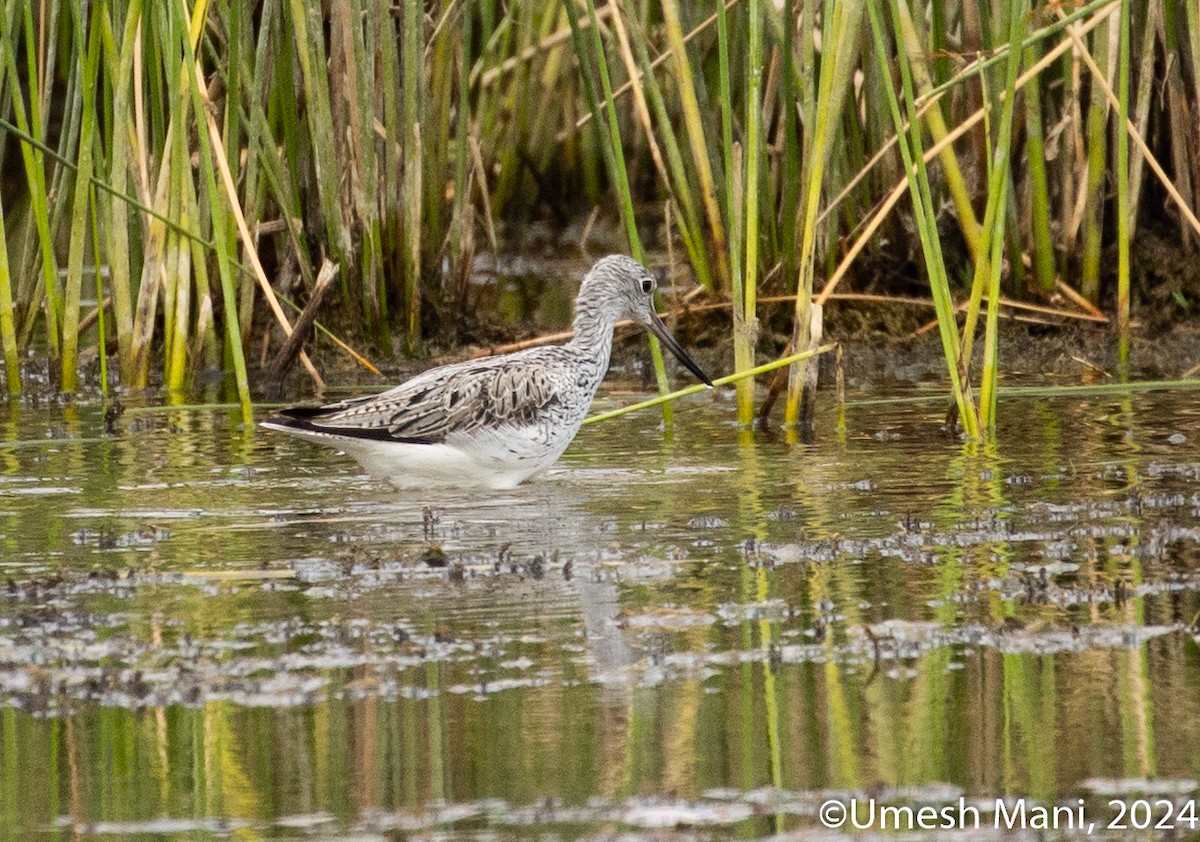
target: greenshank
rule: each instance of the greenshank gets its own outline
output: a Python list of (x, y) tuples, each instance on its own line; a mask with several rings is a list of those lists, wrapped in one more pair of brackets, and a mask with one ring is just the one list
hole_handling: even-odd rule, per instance
[(576, 435), (610, 364), (614, 324), (627, 317), (650, 331), (698, 378), (711, 387), (711, 380), (671, 335), (654, 310), (655, 276), (640, 263), (619, 254), (599, 259), (584, 277), (575, 305), (574, 338), (564, 345), (532, 348), (508, 354), (434, 368), (388, 391), (318, 407), (291, 407), (262, 422), (262, 426), (335, 446), (357, 460), (369, 474), (385, 478), (401, 488), (424, 488), (435, 485), (510, 489), (554, 464)]

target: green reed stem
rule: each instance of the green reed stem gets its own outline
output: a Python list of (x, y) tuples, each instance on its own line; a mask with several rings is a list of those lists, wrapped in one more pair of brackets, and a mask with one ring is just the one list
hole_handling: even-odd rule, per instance
[[(233, 265), (236, 243), (230, 236), (227, 227), (220, 222), (227, 211), (218, 190), (212, 148), (208, 134), (202, 127), (197, 133), (205, 198), (208, 204), (216, 246), (216, 257), (221, 286), (228, 347), (231, 353), (237, 393), (245, 421), (249, 423), (253, 417), (249, 385), (239, 327)], [(191, 98), (193, 112), (202, 124), (205, 118), (206, 111), (193, 76), (192, 83), (187, 85)], [(207, 4), (202, 0), (194, 6), (192, 31), (198, 42)], [(191, 36), (183, 39), (188, 71), (197, 67)]]
[[(918, 104), (923, 104), (933, 97), (938, 96), (989, 71), (997, 64), (1007, 61), (1009, 45), (1002, 45), (991, 54), (972, 63), (918, 97)], [(1021, 46), (1023, 50), (1035, 45), (1062, 32), (1069, 26), (1079, 21), (1090, 17), (1097, 12), (1122, 0), (1093, 0), (1065, 13), (1061, 19), (1038, 29), (1027, 35)]]
[[(1185, 11), (1185, 23), (1183, 35), (1187, 40), (1192, 58), (1190, 66), (1194, 108), (1200, 109), (1200, 8), (1197, 3), (1182, 3)], [(1194, 144), (1190, 145), (1181, 142), (1177, 145), (1190, 164), (1193, 190), (1200, 190), (1200, 152)], [(1181, 222), (1184, 237), (1190, 237), (1194, 246), (1197, 241), (1196, 236), (1188, 231), (1187, 225)], [(1179, 128), (1180, 137), (1188, 137), (1189, 128), (1185, 124)], [(1177, 119), (1173, 122), (1177, 125), (1184, 121)], [(1168, 4), (1164, 3), (1164, 11)]]
[[(1151, 105), (1159, 96), (1158, 91), (1163, 85), (1163, 80), (1156, 78), (1155, 70), (1157, 34), (1156, 22), (1161, 14), (1162, 0), (1148, 0), (1145, 10), (1142, 41), (1140, 48), (1141, 61), (1138, 71), (1138, 82), (1136, 91), (1133, 122), (1140, 137), (1147, 135)], [(1130, 205), (1128, 214), (1131, 238), (1136, 235), (1145, 160), (1140, 150), (1133, 150), (1130, 161), (1129, 178)]]
[[(984, 228), (984, 242), (988, 244), (990, 253), (987, 263), (988, 304), (985, 328), (985, 335), (980, 386), (979, 408), (981, 429), (994, 430), (996, 421), (997, 395), (999, 376), (999, 331), (998, 327), (1000, 292), (1001, 258), (1004, 241), (1004, 213), (997, 213), (995, 223), (992, 228)], [(1009, 180), (1006, 176), (999, 182), (996, 203), (1007, 206)], [(964, 351), (963, 358), (968, 366), (970, 357)], [(968, 340), (964, 327), (963, 343)], [(994, 169), (1001, 169), (1000, 165), (994, 165)], [(993, 197), (989, 193), (989, 205)]]
[[(748, 0), (748, 78), (746, 102), (745, 193), (745, 210), (729, 205), (729, 216), (744, 213), (745, 250), (744, 281), (734, 292), (735, 300), (741, 297), (740, 323), (734, 325), (735, 371), (743, 371), (754, 367), (758, 328), (757, 315), (757, 295), (759, 252), (760, 201), (759, 196), (762, 134), (763, 14), (759, 0)], [(737, 401), (739, 422), (747, 427), (754, 421), (754, 379), (745, 378), (737, 382)], [(717, 4), (723, 14), (723, 2)]]
[(779, 215), (781, 227), (782, 276), (787, 280), (797, 275), (797, 222), (802, 172), (800, 136), (796, 104), (799, 100), (795, 40), (794, 36), (796, 19), (795, 0), (784, 0), (781, 48), (783, 56), (783, 76), (780, 88), (780, 107), (784, 120), (783, 179), (781, 206)]
[(423, 63), (424, 37), (423, 5), (413, 0), (405, 0), (401, 44), (403, 128), (401, 147), (404, 151), (402, 205), (405, 250), (401, 261), (405, 321), (405, 344), (409, 354), (414, 351), (420, 335), (420, 317), (421, 293), (420, 286), (421, 262), (423, 151), (422, 99), (420, 85)]
[(289, 0), (290, 19), (306, 99), (305, 106), (316, 186), (326, 230), (328, 247), (334, 260), (342, 264), (351, 247), (349, 230), (343, 219), (338, 197), (339, 192), (336, 150), (340, 147), (334, 137), (334, 128), (328, 82), (325, 74), (326, 60), (320, 4), (306, 3), (302, 0)]
[(665, 156), (669, 179), (667, 186), (679, 212), (676, 222), (698, 282), (705, 290), (712, 291), (714, 287), (714, 271), (706, 248), (687, 167), (683, 158), (676, 133), (660, 87), (653, 72), (648, 53), (645, 30), (632, 16), (629, 21), (631, 39), (648, 103), (653, 112)]
[[(116, 190), (112, 184), (94, 175), (89, 179), (92, 187), (156, 221), (162, 223), (164, 227), (209, 249), (214, 247), (213, 241), (193, 231), (186, 230), (167, 215), (156, 210), (130, 194)], [(15, 135), (20, 142), (55, 160), (56, 164), (68, 173), (77, 173), (77, 165), (61, 156), (59, 152), (34, 138), (17, 125), (0, 117), (0, 128)]]
[[(451, 116), (454, 54), (453, 29), (448, 20), (452, 6), (445, 1), (434, 15), (436, 23), (426, 46), (423, 21), (420, 32), (422, 44), (421, 63), (417, 70), (426, 92), (420, 104), (424, 133), (422, 162), (424, 191), (422, 200), (423, 230), (440, 233), (446, 229), (446, 187), (449, 146), (453, 121)], [(367, 97), (363, 107), (368, 109), (374, 93), (374, 72), (363, 76), (360, 88)], [(440, 284), (427, 284), (425, 293), (440, 299)], [(373, 128), (364, 122), (364, 143), (373, 144)], [(368, 51), (362, 62), (369, 66), (372, 51)], [(431, 238), (423, 236), (423, 242), (428, 243)]]
[[(731, 222), (738, 213), (734, 192), (733, 129), (733, 99), (730, 77), (728, 20), (724, 2), (718, 2), (717, 8), (718, 56), (721, 114), (722, 152), (725, 176), (724, 183), (726, 212)], [(744, 322), (744, 298), (741, 292), (742, 277), (741, 246), (740, 237), (731, 237), (728, 248), (733, 295), (733, 311), (735, 319), (735, 338), (739, 322)], [(742, 366), (735, 364), (737, 370), (742, 370)], [(735, 344), (735, 354), (739, 346)]]
[(607, 133), (606, 140), (611, 151), (613, 186), (619, 198), (622, 217), (633, 258), (640, 262), (645, 259), (636, 224), (636, 216), (626, 168), (620, 131), (612, 91), (607, 62), (596, 16), (594, 0), (586, 0), (585, 4), (589, 19), (592, 50), (606, 106)]
[(1020, 69), (1022, 52), (1014, 47), (1022, 42), (1028, 16), (1028, 2), (1017, 0), (1007, 8), (1009, 26), (1008, 37), (1009, 48), (1003, 101), (993, 149), (989, 151), (988, 196), (982, 230), (981, 251), (976, 260), (971, 299), (963, 329), (961, 359), (969, 367), (980, 298), (986, 284), (988, 288), (988, 309), (980, 399), (980, 423), (985, 429), (994, 426), (995, 392), (998, 373), (998, 314), (1000, 295), (1001, 249), (1004, 243), (1010, 179), (1009, 165), (1013, 124), (1016, 102), (1016, 82)]
[[(783, 357), (741, 372), (714, 379), (713, 386), (717, 387), (733, 384), (743, 379), (756, 377), (833, 350), (837, 347), (836, 343), (831, 343), (804, 352)], [(702, 384), (695, 384), (676, 391), (614, 410), (590, 416), (583, 421), (584, 425), (605, 421), (632, 412), (665, 404), (686, 396), (709, 390), (709, 386)]]
[[(908, 121), (907, 132), (895, 89), (886, 83), (884, 89), (895, 127), (914, 209), (939, 326), (939, 330), (955, 403), (964, 432), (971, 437), (977, 436), (979, 426), (975, 406), (969, 391), (964, 362), (960, 356), (960, 345), (954, 307), (938, 238), (931, 191), (924, 161), (919, 122), (915, 119)], [(881, 19), (880, 0), (868, 0), (867, 8), (881, 77), (889, 79), (888, 51)], [(916, 113), (913, 83), (905, 50), (901, 45), (897, 51), (907, 109), (910, 115)], [(902, 44), (903, 33), (897, 20), (896, 44)], [(894, 0), (893, 8), (904, 1)]]
[[(1106, 178), (1107, 130), (1109, 103), (1100, 84), (1092, 84), (1086, 126), (1087, 160), (1082, 262), (1080, 269), (1080, 291), (1092, 302), (1099, 301), (1103, 226), (1104, 188)], [(1109, 70), (1111, 53), (1109, 45), (1112, 22), (1110, 17), (1094, 30), (1092, 55), (1101, 72), (1112, 76)], [(1119, 133), (1124, 134), (1124, 124)]]
[[(164, 386), (173, 399), (179, 398), (184, 389), (187, 370), (187, 354), (191, 335), (190, 316), (192, 308), (192, 283), (193, 269), (191, 261), (192, 251), (191, 244), (184, 238), (171, 234), (168, 240), (168, 305), (164, 310), (164, 340), (165, 345)], [(176, 185), (178, 216), (183, 224), (199, 225), (199, 211), (192, 179), (181, 172)], [(214, 216), (213, 227), (223, 225), (223, 219)]]
[(469, 192), (469, 170), (470, 152), (469, 145), (471, 104), (470, 99), (470, 59), (472, 50), (474, 11), (468, 4), (460, 8), (460, 38), (457, 46), (456, 63), (458, 91), (455, 137), (454, 193), (450, 231), (451, 266), (459, 292), (460, 306), (466, 289), (466, 277), (468, 269), (464, 262), (470, 258), (465, 248), (471, 207)]
[[(933, 81), (925, 65), (926, 54), (908, 3), (893, 6), (898, 51), (901, 55), (903, 64), (913, 78), (915, 89), (921, 93), (922, 99), (928, 98), (933, 90)], [(971, 196), (956, 155), (952, 146), (946, 146), (939, 155), (945, 181), (955, 207), (963, 235), (973, 256), (979, 256), (981, 231), (971, 200)], [(925, 112), (924, 121), (935, 143), (942, 141), (949, 133), (940, 108), (935, 108)], [(913, 108), (908, 112), (915, 117), (917, 110)]]
[(763, 129), (762, 124), (762, 76), (763, 66), (762, 43), (762, 8), (759, 0), (749, 0), (750, 32), (750, 75), (746, 101), (746, 134), (745, 283), (742, 290), (745, 300), (746, 326), (749, 330), (751, 368), (754, 361), (754, 341), (757, 330), (758, 274), (758, 225), (760, 221), (761, 203), (757, 196), (761, 186), (760, 168), (762, 164)]
[(11, 278), (3, 205), (3, 197), (0, 195), (0, 341), (3, 345), (6, 377), (6, 389), (9, 397), (18, 397), (21, 393), (22, 389), (14, 315), (14, 301), (11, 282)]
[[(605, 158), (609, 165), (611, 182), (618, 195), (632, 258), (644, 263), (645, 258), (637, 226), (610, 79), (593, 0), (586, 0), (585, 5), (589, 17), (593, 58), (605, 99), (607, 133), (601, 130), (599, 121), (594, 121), (597, 140), (606, 151)], [(574, 0), (564, 0), (571, 27), (581, 71), (594, 113), (599, 112), (599, 101), (588, 70), (588, 51), (584, 45)], [(662, 395), (670, 391), (660, 344), (654, 337), (648, 337), (658, 388)], [(669, 424), (673, 419), (669, 406), (664, 403), (664, 421)]]
[(668, 44), (672, 51), (672, 61), (684, 124), (700, 189), (701, 201), (707, 217), (720, 290), (731, 289), (731, 264), (729, 254), (729, 242), (719, 206), (708, 145), (703, 124), (696, 83), (684, 39), (678, 0), (662, 0), (662, 11)]
[[(387, 326), (387, 315), (380, 194), (375, 130), (376, 64), (377, 49), (370, 35), (379, 29), (386, 33), (391, 31), (388, 20), (377, 20), (374, 0), (354, 0), (350, 5), (346, 29), (353, 59), (346, 76), (352, 89), (349, 99), (349, 130), (354, 138), (353, 153), (358, 178), (353, 195), (357, 226), (362, 238), (359, 246), (358, 285), (357, 296), (365, 302), (370, 333), (377, 337), (381, 347), (390, 347), (390, 337)], [(392, 44), (385, 42), (383, 48), (391, 51)], [(363, 19), (369, 23), (366, 27), (359, 24)]]
[(132, 307), (129, 209), (132, 198), (125, 195), (130, 163), (131, 145), (130, 137), (134, 121), (132, 111), (132, 72), (137, 29), (142, 16), (141, 0), (130, 0), (123, 27), (118, 61), (113, 80), (113, 94), (111, 144), (109, 171), (112, 192), (106, 192), (103, 206), (108, 224), (105, 232), (112, 298), (112, 308), (118, 346), (118, 366), (121, 382), (126, 385), (133, 380), (132, 353), (133, 313)]
[(103, 395), (108, 396), (108, 363), (105, 308), (104, 303), (105, 298), (102, 272), (101, 239), (101, 230), (96, 192), (89, 185), (90, 195), (90, 210), (92, 237), (92, 252), (97, 308), (97, 326), (100, 390)]
[[(1034, 76), (1026, 85), (1024, 90), (1026, 141), (1026, 152), (1028, 163), (1029, 188), (1031, 199), (1031, 225), (1034, 275), (1037, 289), (1045, 295), (1054, 289), (1056, 272), (1054, 246), (1050, 221), (1051, 217), (1050, 190), (1047, 174), (1041, 85), (1040, 76)], [(1040, 50), (1033, 46), (1025, 48), (1025, 64), (1030, 67), (1040, 56)]]
[[(40, 251), (42, 291), (46, 299), (47, 340), (51, 357), (57, 359), (60, 353), (59, 317), (61, 305), (50, 224), (44, 160), (40, 147), (23, 141), (20, 146), (29, 199), (34, 217)], [(25, 98), (19, 80), (23, 78), (37, 80), (36, 68), (22, 76), (18, 71), (15, 62), (16, 48), (7, 13), (0, 10), (0, 37), (5, 47), (2, 51), (7, 68), (9, 94), (19, 136), (36, 138), (40, 136), (39, 121), (34, 120), (32, 128), (25, 103)], [(34, 89), (30, 97), (35, 103), (40, 99), (40, 94)], [(27, 38), (27, 55), (31, 66), (35, 52), (30, 52)], [(30, 20), (25, 29), (32, 37)], [(37, 105), (32, 112), (36, 118)]]
[(1119, 18), (1118, 79), (1118, 98), (1116, 168), (1117, 196), (1117, 285), (1118, 374), (1123, 379), (1128, 376), (1130, 337), (1130, 181), (1128, 121), (1129, 105), (1129, 84), (1131, 68), (1130, 51), (1130, 4), (1127, 0), (1120, 5)]
[[(805, 348), (810, 342), (811, 302), (815, 275), (817, 221), (826, 170), (840, 127), (841, 112), (853, 70), (863, 12), (862, 0), (826, 2), (822, 43), (827, 45), (820, 69), (808, 136), (807, 163), (804, 176), (802, 214), (798, 222), (801, 233), (798, 257), (797, 295), (793, 320), (793, 348)], [(802, 390), (805, 378), (803, 366), (796, 366), (790, 371), (785, 409), (785, 423), (792, 426), (800, 421)]]
[[(75, 18), (74, 25), (81, 38), (79, 47), (83, 47), (82, 32), (87, 32), (82, 85), (82, 113), (77, 170), (75, 174), (66, 285), (62, 321), (61, 391), (68, 394), (76, 392), (78, 382), (78, 365), (77, 361), (79, 313), (89, 206), (97, 114), (95, 92), (99, 62), (102, 3), (92, 4), (90, 22), (85, 31), (83, 13), (73, 6)], [(98, 265), (92, 268), (98, 276), (100, 269)]]

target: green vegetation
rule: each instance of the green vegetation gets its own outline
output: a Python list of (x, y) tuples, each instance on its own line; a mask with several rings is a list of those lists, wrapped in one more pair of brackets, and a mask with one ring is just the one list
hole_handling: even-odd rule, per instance
[[(925, 283), (934, 302), (958, 418), (968, 434), (994, 425), (1000, 299), (1066, 298), (1114, 315), (1122, 364), (1128, 358), (1131, 301), (1138, 295), (1128, 247), (1140, 227), (1153, 224), (1188, 250), (1200, 245), (1200, 159), (1195, 115), (1200, 112), (1200, 27), (1194, 2), (1097, 0), (1085, 4), (882, 0), (703, 4), (553, 0), (399, 3), (382, 0), (199, 0), (193, 4), (121, 0), (6, 2), (0, 8), (0, 326), (7, 392), (18, 396), (27, 349), (49, 356), (61, 391), (75, 392), (82, 367), (108, 339), (122, 388), (161, 386), (180, 400), (203, 370), (226, 370), (230, 391), (249, 406), (248, 358), (260, 358), (264, 333), (288, 334), (324, 255), (340, 267), (338, 286), (321, 315), (375, 354), (414, 353), (425, 338), (449, 336), (467, 302), (466, 285), (477, 242), (503, 248), (497, 234), (552, 212), (560, 225), (598, 208), (622, 220), (634, 255), (647, 231), (666, 229), (703, 289), (732, 303), (728, 337), (739, 373), (754, 368), (757, 353), (780, 357), (810, 349), (811, 313), (849, 273), (887, 292)], [(760, 302), (768, 295), (796, 295), (792, 313), (772, 310), (776, 330), (760, 332)], [(749, 378), (738, 381), (738, 417), (750, 422), (756, 396)], [(785, 419), (798, 421), (802, 362), (791, 376)], [(791, 334), (787, 350), (769, 337)]]

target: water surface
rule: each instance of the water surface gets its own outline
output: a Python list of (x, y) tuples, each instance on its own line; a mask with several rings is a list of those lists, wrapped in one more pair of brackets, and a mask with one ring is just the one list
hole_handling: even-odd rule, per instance
[[(1108, 798), (1196, 799), (1200, 764), (1200, 416), (1193, 392), (1142, 392), (1107, 396), (1007, 398), (995, 447), (966, 443), (940, 432), (941, 401), (851, 403), (843, 418), (826, 406), (812, 444), (738, 430), (727, 399), (691, 398), (668, 431), (652, 411), (585, 428), (555, 470), (511, 492), (406, 494), (360, 474), (355, 462), (301, 441), (246, 428), (226, 409), (132, 408), (108, 434), (101, 406), (8, 409), (0, 455), (0, 838), (117, 839), (614, 839), (828, 838), (815, 813), (823, 800), (858, 795), (911, 806), (1023, 796), (1051, 806), (1081, 799), (1102, 819)], [(612, 408), (636, 397), (613, 386), (597, 408)]]

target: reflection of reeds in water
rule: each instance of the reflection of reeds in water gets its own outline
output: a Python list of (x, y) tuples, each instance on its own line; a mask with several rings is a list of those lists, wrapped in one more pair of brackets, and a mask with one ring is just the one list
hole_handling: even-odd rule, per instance
[[(728, 472), (685, 480), (633, 484), (615, 499), (606, 480), (569, 517), (552, 519), (545, 533), (563, 542), (563, 525), (575, 522), (582, 557), (570, 582), (493, 569), (489, 556), (466, 579), (432, 575), (418, 566), (385, 584), (370, 562), (323, 582), (293, 582), (300, 590), (259, 587), (278, 580), (278, 563), (310, 553), (314, 543), (364, 544), (380, 535), (381, 510), (329, 511), (330, 525), (310, 506), (327, 506), (328, 490), (295, 483), (304, 472), (286, 473), (273, 486), (254, 481), (220, 484), (221, 492), (180, 479), (210, 475), (209, 441), (226, 442), (231, 419), (184, 409), (163, 412), (159, 438), (86, 436), (88, 417), (64, 416), (66, 434), (53, 442), (30, 442), (47, 459), (35, 461), (62, 493), (36, 503), (55, 517), (31, 518), (32, 503), (17, 494), (3, 531), (14, 558), (42, 557), (48, 551), (68, 577), (57, 590), (40, 569), (9, 565), (18, 582), (45, 579), (41, 599), (59, 604), (48, 628), (21, 624), (45, 613), (0, 585), (4, 650), (16, 654), (30, 640), (59, 641), (36, 663), (14, 661), (7, 673), (45, 684), (47, 712), (0, 713), (0, 824), (17, 836), (67, 822), (82, 831), (97, 822), (204, 821), (204, 827), (326, 821), (325, 812), (350, 825), (434, 822), (437, 815), (544, 833), (556, 816), (580, 826), (611, 826), (614, 813), (646, 807), (647, 800), (754, 803), (753, 835), (807, 827), (796, 807), (833, 788), (932, 788), (936, 798), (947, 783), (986, 798), (1024, 791), (1046, 803), (1088, 794), (1081, 781), (1192, 778), (1200, 720), (1177, 714), (1194, 706), (1195, 645), (1178, 623), (1196, 621), (1194, 544), (1171, 538), (1195, 525), (1188, 515), (1187, 451), (1160, 451), (1161, 417), (1177, 417), (1187, 402), (1095, 401), (1091, 407), (1022, 403), (1037, 420), (1012, 430), (1030, 449), (970, 443), (924, 452), (920, 470), (903, 444), (868, 443), (836, 457), (819, 449), (784, 457), (761, 437), (741, 435)], [(145, 517), (170, 509), (181, 514), (175, 536), (154, 551), (99, 553), (64, 521), (86, 528), (153, 507)], [(1048, 580), (1076, 594), (1070, 600), (1041, 602), (1022, 593), (1018, 562), (1036, 586), (1037, 567), (1060, 557), (1065, 546), (1081, 568)], [(476, 525), (490, 546), (546, 521), (542, 500), (524, 500), (525, 525), (516, 525), (508, 502)], [(174, 677), (206, 691), (253, 693), (248, 707), (203, 695), (122, 697), (139, 683), (171, 695)], [(73, 633), (53, 629), (72, 618), (111, 618), (97, 639), (81, 650)], [(187, 583), (178, 566), (209, 551), (208, 588)], [(403, 553), (422, 524), (388, 530), (379, 551)], [(683, 527), (681, 511), (720, 512), (728, 527)], [(663, 608), (702, 622), (644, 627), (635, 621)], [(624, 548), (619, 559), (586, 562), (597, 539)], [(97, 569), (132, 569), (103, 591)], [(289, 689), (318, 679), (319, 688), (297, 704)], [(596, 643), (607, 632), (621, 653), (614, 662)], [(795, 541), (830, 553), (799, 551), (789, 560), (781, 552)], [(10, 441), (29, 437), (28, 419), (5, 432)], [(849, 483), (876, 476), (880, 487), (855, 493)], [(244, 453), (217, 452), (220, 465), (243, 464)], [(286, 528), (272, 512), (277, 504), (292, 513)], [(1120, 600), (1103, 595), (1115, 582), (1125, 582)], [(254, 563), (268, 546), (271, 570)], [(190, 532), (199, 511), (204, 535)]]
[[(478, 225), (495, 248), (497, 218), (519, 223), (550, 208), (562, 224), (614, 196), (634, 255), (665, 204), (694, 278), (715, 295), (732, 297), (730, 337), (736, 371), (752, 369), (757, 354), (781, 352), (767, 338), (791, 334), (794, 350), (805, 350), (812, 297), (822, 302), (846, 274), (915, 253), (934, 299), (960, 422), (969, 433), (994, 424), (998, 299), (1043, 297), (1064, 286), (1095, 303), (1107, 300), (1105, 249), (1115, 242), (1115, 316), (1126, 358), (1132, 301), (1130, 240), (1166, 193), (1168, 217), (1186, 249), (1197, 246), (1200, 149), (1194, 143), (1200, 22), (1193, 3), (975, 4), (937, 0), (919, 14), (906, 2), (726, 3), (705, 11), (671, 0), (599, 4), (595, 0), (389, 4), (374, 0), (277, 0), (254, 7), (202, 0), (190, 7), (121, 0), (87, 7), (46, 0), (0, 21), (4, 190), (0, 200), (0, 332), (9, 394), (19, 393), (21, 352), (33, 346), (53, 358), (60, 388), (73, 392), (91, 350), (111, 341), (121, 385), (138, 389), (158, 379), (173, 393), (190, 389), (200, 369), (223, 368), (244, 401), (250, 392), (244, 349), (268, 332), (285, 333), (314, 283), (321, 253), (340, 265), (340, 295), (328, 297), (323, 317), (359, 326), (354, 338), (387, 355), (394, 335), (412, 353), (425, 335), (453, 331), (464, 308)], [(798, 293), (792, 318), (759, 305), (770, 292)], [(749, 380), (738, 383), (739, 418), (751, 419), (755, 393)], [(797, 421), (800, 373), (794, 373), (784, 415)], [(969, 353), (978, 327), (984, 353)]]

